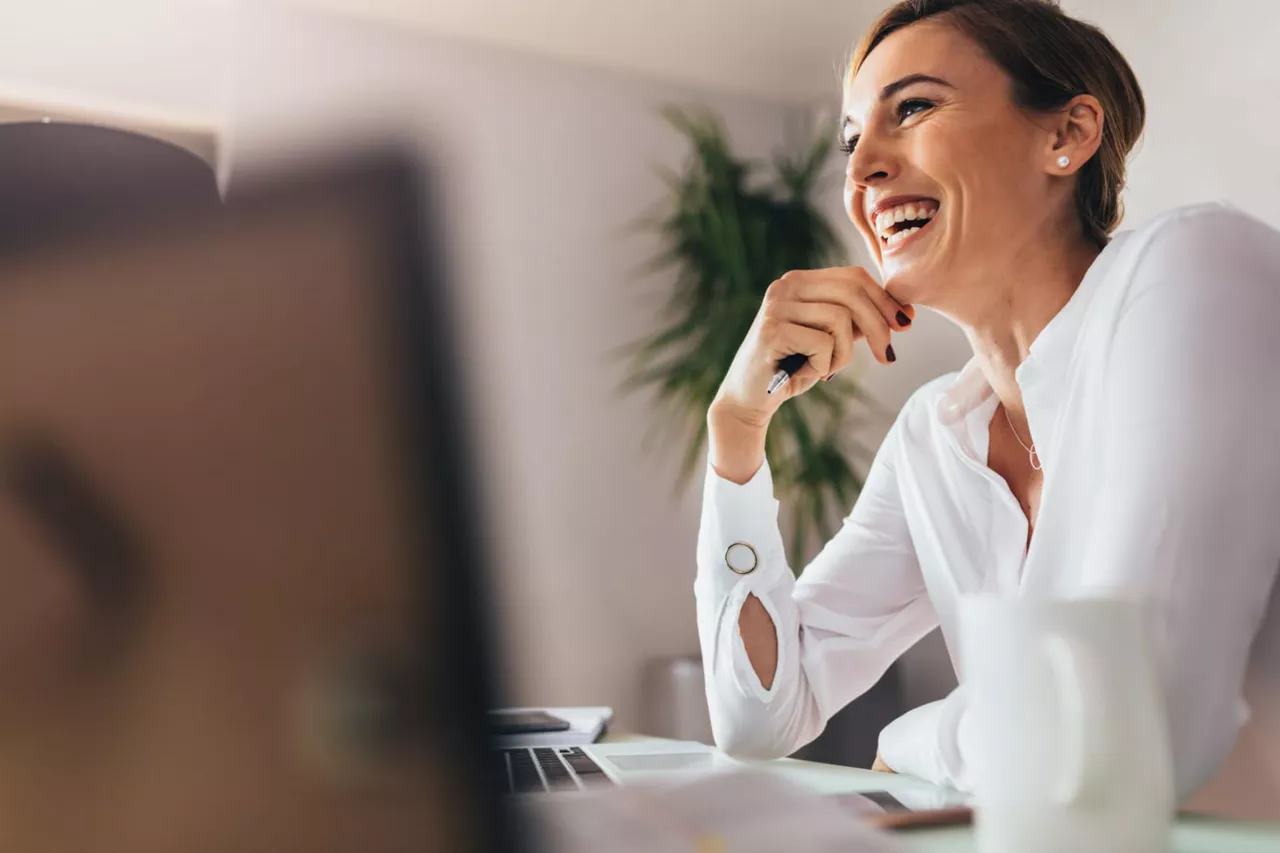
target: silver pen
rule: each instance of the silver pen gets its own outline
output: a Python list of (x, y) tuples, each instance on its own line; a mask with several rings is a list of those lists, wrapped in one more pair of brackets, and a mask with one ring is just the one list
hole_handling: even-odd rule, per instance
[(767, 394), (772, 394), (790, 379), (807, 361), (807, 356), (796, 352), (785, 357), (779, 362), (777, 371), (768, 385)]

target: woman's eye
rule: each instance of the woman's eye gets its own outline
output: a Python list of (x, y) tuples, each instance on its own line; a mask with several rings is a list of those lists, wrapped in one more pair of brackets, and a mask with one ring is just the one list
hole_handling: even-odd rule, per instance
[(906, 99), (898, 106), (898, 115), (899, 121), (905, 120), (909, 116), (933, 106), (932, 102), (922, 99)]
[[(897, 112), (899, 123), (913, 115), (931, 108), (936, 104), (925, 99), (917, 98), (903, 100), (898, 106)], [(837, 144), (840, 151), (846, 156), (852, 156), (859, 139), (857, 135), (839, 140)]]

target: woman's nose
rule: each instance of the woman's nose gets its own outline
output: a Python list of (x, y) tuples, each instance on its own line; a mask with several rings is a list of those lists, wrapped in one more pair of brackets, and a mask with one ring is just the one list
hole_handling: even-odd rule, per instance
[(896, 161), (892, 154), (879, 138), (875, 136), (868, 138), (868, 134), (863, 133), (847, 163), (846, 177), (851, 181), (861, 186), (868, 187), (892, 177), (896, 170)]

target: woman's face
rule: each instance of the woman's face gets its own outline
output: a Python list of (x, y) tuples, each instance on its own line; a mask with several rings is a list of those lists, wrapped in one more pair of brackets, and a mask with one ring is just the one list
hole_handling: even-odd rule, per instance
[(1014, 105), (1010, 78), (971, 40), (947, 24), (929, 19), (894, 32), (873, 50), (845, 91), (841, 141), (853, 149), (846, 168), (845, 207), (881, 270), (886, 288), (899, 302), (928, 305), (943, 310), (956, 309), (982, 279), (1017, 266), (1017, 252), (1069, 209), (1062, 180), (1055, 181), (1046, 167), (1057, 157), (1051, 150), (1053, 133)]

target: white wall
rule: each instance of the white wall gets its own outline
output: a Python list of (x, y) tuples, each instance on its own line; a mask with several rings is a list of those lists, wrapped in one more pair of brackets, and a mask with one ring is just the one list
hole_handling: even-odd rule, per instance
[(832, 63), (850, 48), (851, 33), (877, 4), (877, 0), (805, 0), (799, 3), (781, 3), (774, 0), (647, 0), (637, 3), (578, 0), (468, 0), (464, 2), (431, 2), (427, 0), (290, 0), (296, 3), (339, 9), (350, 14), (424, 26), (441, 35), (560, 58), (655, 79), (677, 80), (713, 90), (796, 99), (827, 91), (832, 83)]
[(1148, 103), (1146, 138), (1132, 164), (1126, 200), (1129, 224), (1138, 224), (1168, 207), (1216, 198), (1226, 198), (1276, 226), (1280, 226), (1280, 161), (1276, 156), (1280, 134), (1280, 67), (1276, 62), (1276, 39), (1280, 32), (1280, 5), (1267, 0), (1217, 0), (1211, 4), (1194, 0), (1068, 0), (1063, 4), (1071, 13), (1097, 24), (1110, 36), (1134, 68)]
[(42, 0), (38, 3), (3, 3), (0, 31), (0, 103), (53, 105), (196, 128), (215, 127), (225, 118), (225, 86), (231, 17), (229, 0), (130, 0), (108, 4), (91, 0)]

